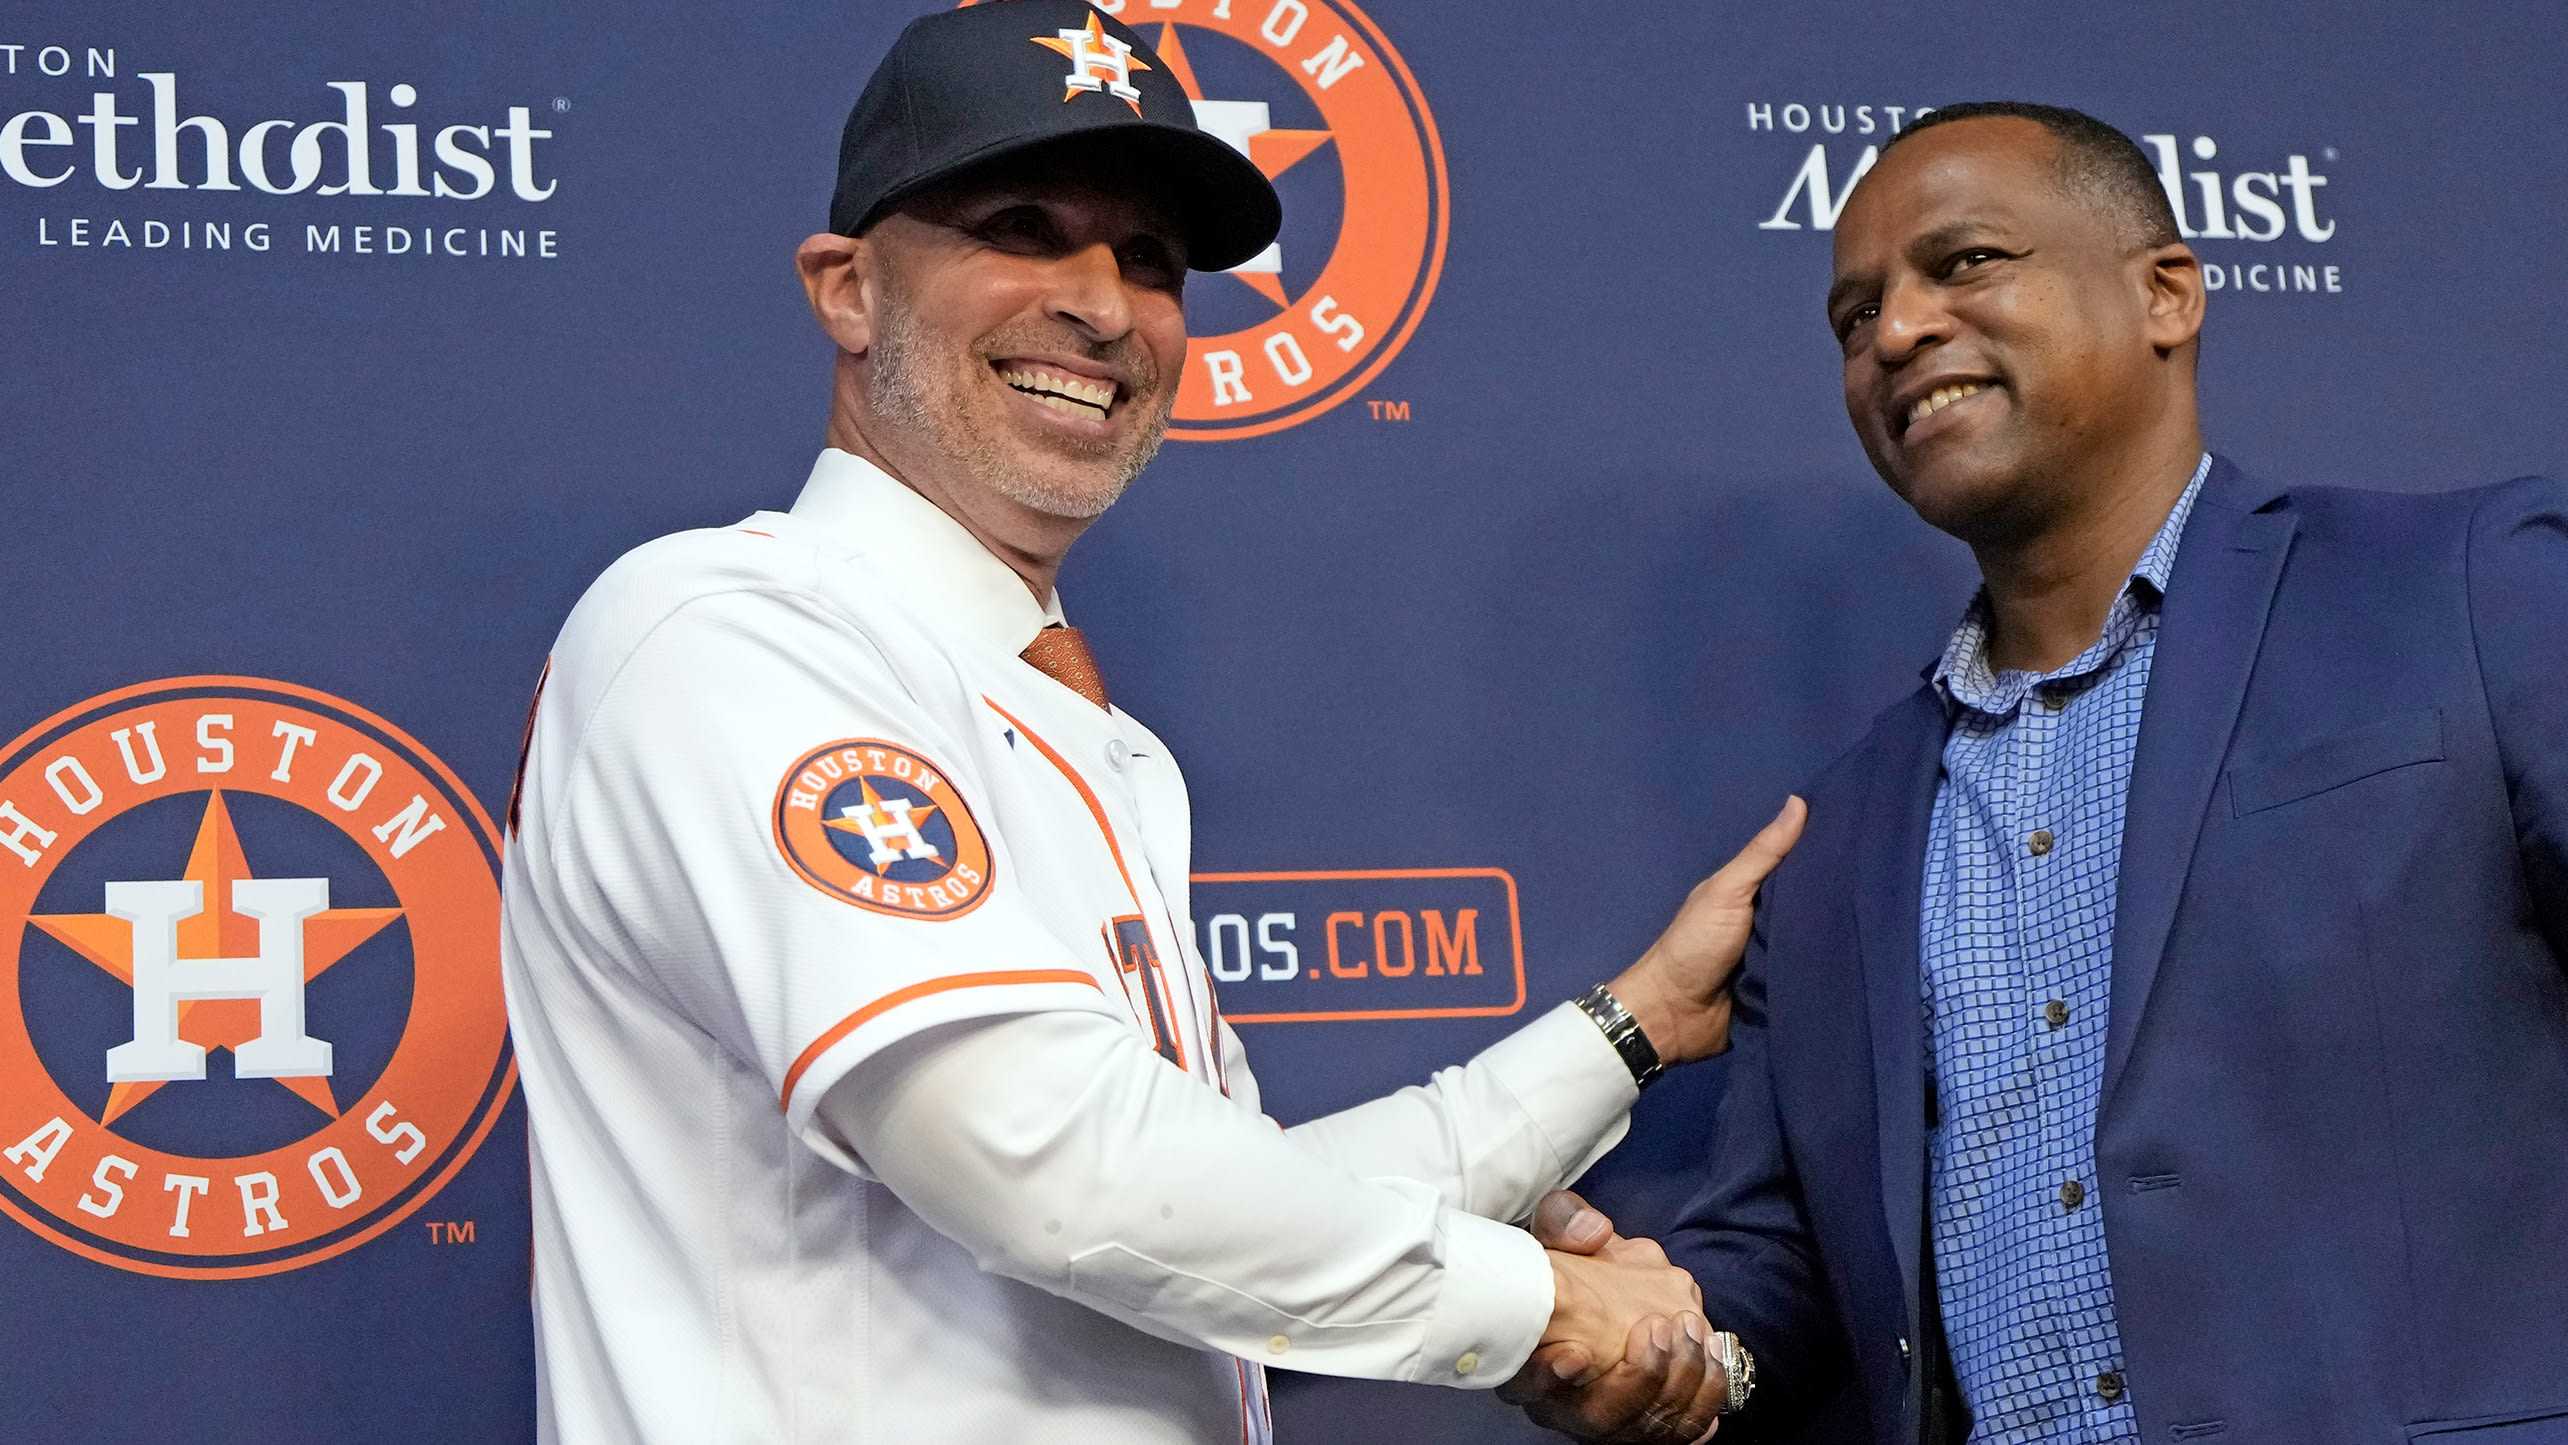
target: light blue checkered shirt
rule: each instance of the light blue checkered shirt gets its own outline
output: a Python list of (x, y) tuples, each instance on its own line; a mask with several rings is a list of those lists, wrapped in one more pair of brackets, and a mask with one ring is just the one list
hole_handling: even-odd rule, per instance
[(1936, 1277), (1954, 1370), (1974, 1417), (1973, 1445), (2062, 1445), (2141, 1440), (2123, 1369), (2092, 1151), (2105, 1056), (2118, 866), (2128, 787), (2163, 597), (2185, 524), (2212, 461), (2207, 454), (2113, 605), (2098, 642), (2052, 673), (1990, 672), (1986, 649), (1989, 614), (1984, 593), (1973, 601), (1934, 674), (1953, 714), (1931, 824), (1922, 888), (1921, 948), (1929, 1065), (1941, 1118), (1928, 1143)]

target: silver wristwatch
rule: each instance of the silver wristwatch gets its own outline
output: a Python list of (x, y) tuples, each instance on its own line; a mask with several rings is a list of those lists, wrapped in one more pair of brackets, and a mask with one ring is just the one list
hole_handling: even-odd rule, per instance
[(1711, 1335), (1710, 1348), (1723, 1367), (1727, 1384), (1726, 1394), (1718, 1413), (1722, 1415), (1734, 1414), (1744, 1406), (1754, 1389), (1754, 1359), (1733, 1332), (1717, 1331)]
[(1646, 1086), (1664, 1071), (1664, 1063), (1635, 1018), (1607, 987), (1600, 984), (1574, 1002), (1597, 1025), (1628, 1068), (1637, 1086)]

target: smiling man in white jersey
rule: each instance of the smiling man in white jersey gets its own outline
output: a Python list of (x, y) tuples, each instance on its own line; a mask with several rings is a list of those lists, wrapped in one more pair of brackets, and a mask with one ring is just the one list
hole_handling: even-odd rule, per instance
[(830, 225), (797, 256), (817, 319), (839, 347), (827, 445), (792, 509), (647, 544), (607, 571), (565, 624), (529, 734), (506, 871), (504, 960), (532, 1131), (541, 1438), (565, 1443), (1263, 1442), (1265, 1366), (1473, 1388), (1502, 1382), (1544, 1341), (1571, 1342), (1603, 1368), (1631, 1354), (1702, 1374), (1718, 1351), (1690, 1281), (1644, 1240), (1585, 1257), (1549, 1252), (1513, 1224), (1615, 1143), (1637, 1088), (1659, 1067), (1720, 1051), (1755, 887), (1799, 832), (1798, 803), (1702, 888), (1641, 962), (1426, 1085), (1287, 1131), (1272, 1122), (1190, 937), (1187, 793), (1166, 747), (1112, 703), (1052, 584), (1068, 547), (1148, 462), (1165, 429), (1185, 354), (1183, 275), (1252, 257), (1278, 228), (1275, 194), (1245, 158), (1195, 129), (1184, 95), (1132, 32), (1071, 0), (1023, 0), (930, 16), (906, 30), (850, 115)]

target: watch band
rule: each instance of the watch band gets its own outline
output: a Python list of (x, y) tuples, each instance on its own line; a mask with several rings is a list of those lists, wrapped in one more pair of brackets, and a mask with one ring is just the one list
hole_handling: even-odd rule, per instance
[(1753, 1358), (1734, 1332), (1716, 1331), (1711, 1338), (1712, 1348), (1723, 1367), (1727, 1384), (1724, 1400), (1717, 1413), (1723, 1415), (1734, 1414), (1746, 1404), (1753, 1390), (1755, 1371)]
[(1637, 1086), (1646, 1087), (1665, 1070), (1662, 1060), (1633, 1015), (1604, 985), (1600, 984), (1576, 1001), (1577, 1005), (1600, 1029), (1627, 1066)]

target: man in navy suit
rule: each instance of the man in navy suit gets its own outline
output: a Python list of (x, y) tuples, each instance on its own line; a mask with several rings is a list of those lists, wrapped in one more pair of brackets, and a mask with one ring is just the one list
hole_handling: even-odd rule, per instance
[[(2193, 385), (2205, 287), (2145, 156), (2124, 136), (2072, 111), (1992, 104), (1941, 109), (1888, 145), (1840, 218), (1828, 315), (1842, 344), (1847, 411), (1880, 475), (1928, 522), (1972, 545), (1985, 584), (1928, 680), (1809, 788), (1808, 834), (1771, 881), (1737, 995), (1735, 1053), (1704, 1185), (1666, 1241), (1753, 1360), (1753, 1387), (1721, 1438), (1899, 1442), (2242, 1441), (2351, 1445), (2568, 1443), (2568, 490), (2537, 480), (2434, 496), (2267, 484), (2204, 451)], [(1510, 1390), (1547, 1424), (1596, 1441), (1695, 1440), (1734, 1387), (1718, 1369), (1636, 1355), (1602, 1377), (1566, 1351), (1537, 1361)], [(1592, 1248), (1611, 1227), (1557, 1195), (1543, 1227)]]

